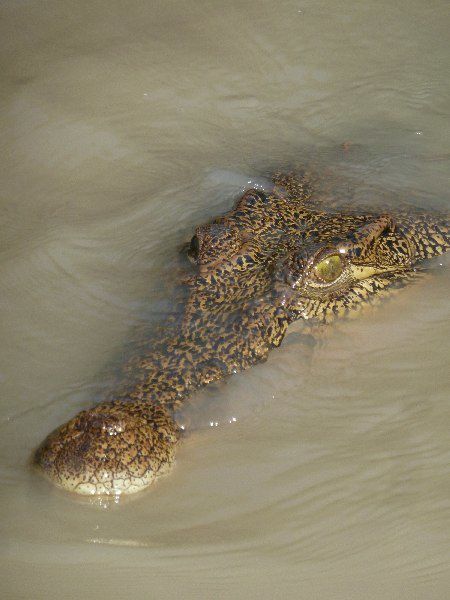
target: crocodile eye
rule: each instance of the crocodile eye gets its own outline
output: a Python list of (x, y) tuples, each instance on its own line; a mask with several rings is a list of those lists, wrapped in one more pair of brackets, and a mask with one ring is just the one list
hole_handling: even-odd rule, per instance
[(194, 235), (191, 240), (188, 252), (189, 257), (193, 259), (194, 261), (198, 259), (200, 249), (200, 245), (199, 240), (197, 235)]
[(317, 278), (323, 282), (330, 283), (336, 280), (342, 274), (343, 270), (343, 264), (340, 255), (331, 255), (319, 262), (314, 268), (314, 273)]

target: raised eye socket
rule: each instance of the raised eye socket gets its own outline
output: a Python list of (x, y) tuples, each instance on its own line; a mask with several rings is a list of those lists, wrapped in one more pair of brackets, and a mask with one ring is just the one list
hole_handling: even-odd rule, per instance
[(314, 268), (314, 273), (317, 278), (321, 281), (327, 283), (331, 283), (337, 279), (342, 274), (343, 270), (343, 265), (341, 257), (338, 255), (331, 255), (319, 262)]
[(194, 260), (198, 259), (200, 248), (200, 244), (197, 235), (194, 235), (191, 240), (188, 252), (189, 256)]

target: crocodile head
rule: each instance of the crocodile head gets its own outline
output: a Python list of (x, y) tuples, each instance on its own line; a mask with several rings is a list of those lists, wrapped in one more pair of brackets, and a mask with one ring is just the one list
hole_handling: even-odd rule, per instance
[(444, 217), (399, 211), (396, 215), (364, 212), (331, 214), (310, 199), (310, 193), (304, 181), (282, 176), (276, 179), (274, 191), (268, 194), (255, 190), (247, 191), (232, 211), (196, 229), (188, 253), (197, 270), (187, 281), (188, 296), (179, 320), (164, 324), (155, 339), (141, 343), (138, 353), (127, 362), (122, 370), (123, 386), (115, 390), (98, 406), (82, 412), (48, 436), (35, 454), (35, 461), (47, 477), (59, 487), (82, 494), (128, 494), (144, 489), (171, 466), (180, 432), (172, 414), (197, 388), (249, 367), (266, 358), (271, 348), (280, 344), (290, 323), (295, 320), (328, 322), (373, 301), (414, 276), (421, 260), (444, 253), (449, 247), (449, 223)]
[(445, 253), (449, 247), (449, 222), (446, 216), (402, 209), (391, 214), (359, 211), (329, 213), (317, 202), (311, 202), (310, 191), (303, 182), (289, 176), (277, 176), (274, 191), (271, 195), (255, 190), (247, 191), (231, 212), (198, 228), (190, 245), (196, 249), (195, 258), (200, 273), (190, 279), (190, 299), (186, 308), (186, 321), (192, 318), (192, 313), (236, 310), (240, 302), (275, 303), (290, 310), (290, 318), (328, 322), (379, 299), (417, 275), (422, 260)]

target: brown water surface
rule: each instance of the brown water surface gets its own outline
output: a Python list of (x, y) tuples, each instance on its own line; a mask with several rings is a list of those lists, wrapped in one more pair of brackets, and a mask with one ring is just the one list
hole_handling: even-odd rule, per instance
[(196, 224), (230, 207), (244, 187), (263, 182), (272, 170), (312, 162), (356, 188), (358, 201), (373, 203), (374, 187), (393, 204), (406, 195), (416, 204), (448, 209), (449, 93), (448, 2), (327, 0), (146, 2), (5, 0), (1, 5), (0, 280), (2, 306), (0, 384), (1, 597), (9, 598), (242, 598), (446, 600), (450, 588), (448, 348), (448, 259), (431, 262), (428, 277), (362, 318), (342, 324), (312, 347), (300, 346), (293, 337), (264, 364), (205, 394), (191, 416), (193, 432), (179, 451), (176, 470), (148, 492), (126, 503), (90, 506), (59, 494), (28, 468), (30, 454), (49, 431), (92, 402), (105, 382), (100, 373), (121, 351), (132, 327), (146, 318), (158, 319), (167, 309), (166, 298), (179, 261), (177, 252)]

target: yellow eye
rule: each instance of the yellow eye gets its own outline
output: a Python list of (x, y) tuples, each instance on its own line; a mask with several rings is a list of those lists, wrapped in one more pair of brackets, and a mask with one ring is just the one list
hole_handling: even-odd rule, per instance
[(314, 268), (314, 272), (317, 278), (327, 283), (330, 283), (334, 281), (342, 274), (343, 270), (343, 266), (341, 258), (339, 255), (331, 255), (326, 258), (317, 264)]

